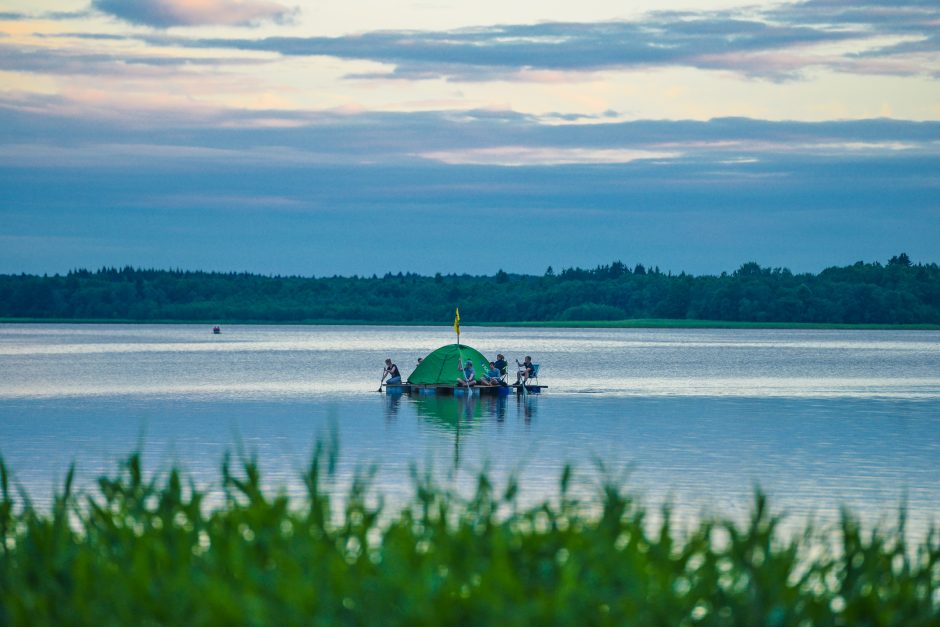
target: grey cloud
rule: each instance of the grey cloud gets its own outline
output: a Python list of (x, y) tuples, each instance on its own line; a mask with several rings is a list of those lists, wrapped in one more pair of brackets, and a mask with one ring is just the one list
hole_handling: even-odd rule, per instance
[(389, 63), (397, 66), (396, 75), (412, 77), (431, 73), (467, 76), (476, 73), (515, 71), (521, 68), (580, 71), (633, 66), (666, 65), (716, 66), (717, 61), (701, 61), (706, 58), (735, 53), (762, 51), (848, 38), (847, 33), (826, 33), (812, 28), (771, 26), (762, 23), (737, 20), (698, 19), (686, 22), (652, 18), (643, 22), (542, 24), (501, 26), (487, 29), (455, 31), (441, 33), (379, 32), (336, 38), (270, 38), (258, 40), (205, 40), (194, 45), (274, 51), (284, 55), (324, 55)]
[(153, 56), (145, 54), (118, 53), (87, 53), (65, 48), (47, 48), (16, 46), (0, 46), (0, 69), (9, 71), (32, 72), (55, 75), (120, 76), (140, 77), (142, 74), (159, 75), (170, 73), (165, 68), (176, 68), (219, 67), (229, 65), (254, 65), (266, 62), (259, 59), (235, 59), (222, 57), (180, 56)]
[[(65, 159), (91, 146), (108, 147), (94, 150), (96, 154), (114, 154), (120, 162), (140, 147), (149, 146), (134, 163), (153, 161), (169, 168), (178, 154), (208, 163), (256, 163), (260, 166), (325, 163), (394, 165), (411, 162), (479, 162), (507, 147), (524, 154), (543, 155), (549, 164), (553, 155), (580, 153), (588, 163), (595, 152), (603, 163), (604, 151), (667, 154), (662, 164), (699, 163), (729, 169), (755, 168), (747, 159), (765, 164), (787, 161), (805, 163), (818, 159), (877, 157), (888, 161), (918, 157), (940, 157), (940, 122), (912, 122), (884, 119), (817, 123), (765, 121), (741, 118), (725, 118), (708, 121), (644, 121), (585, 124), (557, 124), (557, 114), (542, 117), (495, 111), (342, 114), (325, 112), (237, 111), (222, 109), (194, 114), (182, 112), (150, 121), (146, 125), (98, 115), (90, 119), (60, 97), (38, 96), (23, 100), (0, 96), (0, 144), (7, 146), (5, 159), (18, 159), (25, 151), (8, 147), (38, 144), (43, 150), (31, 152), (38, 167), (52, 166), (55, 158)], [(271, 128), (263, 123), (272, 120), (280, 123)]]
[[(500, 25), (444, 31), (377, 31), (337, 37), (290, 37), (201, 39), (163, 33), (132, 37), (155, 45), (273, 52), (285, 56), (327, 56), (351, 60), (365, 60), (389, 65), (388, 72), (352, 73), (348, 79), (445, 79), (465, 81), (525, 80), (525, 71), (591, 72), (612, 69), (675, 66), (732, 71), (771, 80), (793, 80), (811, 66), (825, 66), (840, 72), (932, 75), (940, 72), (940, 3), (903, 0), (898, 3), (867, 1), (850, 4), (833, 0), (811, 0), (802, 3), (779, 5), (763, 11), (655, 12), (634, 21)], [(160, 27), (214, 21), (235, 20), (248, 15), (285, 17), (287, 8), (264, 0), (237, 5), (257, 10), (236, 15), (224, 10), (232, 0), (218, 0), (189, 6), (184, 0), (94, 0), (94, 7), (133, 22)], [(914, 39), (859, 53), (832, 53), (826, 57), (802, 54), (807, 45), (839, 43), (848, 40), (894, 36)], [(208, 7), (195, 14), (191, 6)], [(93, 39), (97, 35), (75, 35)]]
[(34, 33), (33, 36), (39, 39), (73, 39), (97, 41), (128, 41), (130, 38), (125, 35), (121, 35), (104, 33), (88, 33), (72, 32), (70, 33), (56, 33), (52, 34), (46, 33)]
[(940, 50), (940, 33), (936, 33), (919, 41), (910, 41), (880, 48), (876, 50), (868, 51), (854, 55), (853, 56), (859, 58), (873, 58), (903, 54), (910, 54), (931, 53)]
[(0, 12), (0, 20), (9, 21), (18, 21), (39, 19), (60, 21), (65, 20), (81, 19), (92, 15), (90, 11), (58, 11), (54, 12), (45, 12), (32, 14), (17, 12)]
[[(768, 18), (786, 23), (814, 24), (819, 28), (855, 28), (859, 33), (875, 36), (914, 36), (934, 41), (929, 50), (940, 51), (936, 38), (940, 30), (940, 3), (932, 1), (900, 0), (893, 2), (882, 0), (861, 0), (849, 3), (838, 0), (809, 0), (805, 2), (783, 5), (767, 13)], [(890, 54), (894, 52), (888, 47), (872, 54)]]
[[(498, 111), (360, 114), (219, 110), (213, 119), (194, 121), (186, 111), (127, 126), (109, 119), (47, 111), (69, 111), (71, 105), (59, 95), (18, 99), (0, 92), (0, 178), (3, 182), (5, 237), (36, 238), (16, 250), (0, 245), (0, 270), (17, 271), (88, 265), (88, 250), (69, 250), (54, 239), (58, 236), (101, 238), (96, 251), (134, 241), (138, 255), (99, 260), (103, 263), (154, 264), (147, 251), (181, 248), (173, 263), (200, 268), (208, 249), (218, 260), (244, 259), (246, 249), (256, 255), (257, 269), (285, 272), (337, 262), (336, 272), (363, 272), (378, 251), (395, 241), (396, 249), (447, 259), (453, 256), (446, 245), (428, 253), (426, 241), (450, 241), (455, 215), (475, 216), (466, 226), (495, 249), (565, 250), (585, 258), (616, 259), (625, 248), (646, 259), (698, 250), (702, 260), (732, 264), (767, 253), (766, 243), (753, 244), (754, 222), (780, 246), (827, 255), (853, 238), (859, 249), (907, 250), (921, 258), (936, 259), (940, 157), (940, 122), (918, 123), (890, 120), (808, 123), (729, 118), (708, 121), (652, 121), (570, 125), (544, 124), (542, 118)], [(421, 157), (421, 152), (473, 152), (503, 146), (523, 147), (535, 153), (628, 149), (676, 152), (677, 158), (613, 163), (544, 164), (509, 167), (477, 161), (467, 167)], [(704, 225), (726, 232), (733, 246), (675, 233), (676, 223), (694, 233)], [(294, 121), (295, 128), (247, 128), (264, 117)], [(521, 229), (493, 227), (522, 215), (538, 216)], [(678, 269), (697, 270), (692, 258), (669, 257)], [(283, 251), (302, 251), (307, 258), (287, 263)], [(181, 243), (180, 223), (193, 230), (193, 237)], [(651, 232), (667, 234), (650, 243)]]
[[(778, 160), (725, 166), (698, 159), (667, 164), (643, 162), (600, 166), (566, 165), (551, 167), (459, 167), (409, 161), (347, 165), (306, 163), (270, 169), (249, 163), (165, 165), (155, 161), (135, 167), (92, 163), (73, 168), (28, 168), (0, 161), (0, 177), (4, 182), (4, 237), (35, 238), (17, 251), (0, 244), (0, 272), (51, 271), (91, 265), (120, 264), (201, 267), (210, 262), (275, 273), (373, 272), (377, 249), (416, 253), (414, 269), (426, 267), (428, 259), (453, 260), (454, 215), (471, 216), (461, 228), (462, 236), (486, 241), (491, 249), (544, 251), (538, 266), (559, 265), (550, 255), (562, 250), (578, 259), (612, 260), (625, 254), (696, 273), (720, 263), (731, 269), (745, 257), (766, 264), (823, 268), (834, 251), (852, 261), (862, 251), (884, 258), (904, 249), (917, 259), (936, 260), (940, 251), (935, 234), (940, 215), (936, 206), (938, 158), (870, 157), (807, 158), (801, 155), (779, 155)], [(55, 242), (57, 236), (98, 238), (98, 258)], [(133, 242), (127, 254), (99, 251)], [(701, 237), (702, 229), (722, 233), (721, 241)], [(261, 200), (256, 217), (245, 220), (252, 202)], [(516, 224), (527, 215), (524, 228), (496, 228), (504, 224)], [(492, 261), (491, 273), (505, 263), (505, 255)], [(173, 251), (156, 262), (150, 251)], [(461, 271), (459, 259), (441, 271)], [(519, 270), (531, 271), (532, 259), (527, 257)]]
[(267, 21), (286, 21), (292, 18), (296, 11), (271, 0), (212, 0), (194, 3), (183, 0), (92, 0), (92, 7), (100, 12), (108, 14), (130, 23), (160, 28), (168, 28), (178, 26), (196, 26), (213, 25), (248, 26)]
[[(443, 77), (464, 80), (486, 80), (509, 75), (526, 68), (562, 71), (591, 71), (625, 67), (676, 66), (734, 70), (748, 75), (791, 79), (810, 64), (825, 64), (849, 72), (853, 54), (827, 61), (804, 58), (779, 60), (775, 57), (809, 45), (888, 35), (920, 36), (925, 39), (917, 44), (884, 48), (882, 55), (940, 51), (936, 35), (940, 21), (940, 5), (916, 2), (898, 5), (871, 2), (846, 8), (842, 3), (810, 1), (747, 17), (727, 12), (675, 13), (655, 12), (636, 22), (554, 23), (506, 25), (441, 32), (383, 31), (337, 37), (275, 37), (260, 39), (222, 39), (179, 41), (181, 45), (272, 51), (285, 55), (320, 55), (379, 62), (395, 66), (388, 74), (354, 75), (350, 78), (418, 78)], [(927, 72), (931, 69), (914, 66), (897, 72)]]

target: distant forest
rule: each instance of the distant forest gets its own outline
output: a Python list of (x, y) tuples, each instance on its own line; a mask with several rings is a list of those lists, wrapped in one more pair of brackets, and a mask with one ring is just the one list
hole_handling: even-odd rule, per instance
[(0, 318), (236, 322), (299, 322), (440, 323), (452, 321), (455, 306), (459, 306), (464, 324), (495, 322), (599, 321), (655, 318), (718, 321), (901, 324), (940, 324), (940, 269), (936, 263), (915, 264), (903, 253), (883, 264), (859, 262), (847, 267), (831, 267), (817, 274), (795, 274), (784, 268), (764, 268), (752, 262), (719, 276), (663, 273), (657, 267), (628, 266), (618, 261), (591, 269), (571, 268), (555, 272), (550, 266), (542, 276), (512, 274), (501, 271), (492, 276), (391, 274), (367, 277), (305, 277), (188, 271), (103, 268), (95, 271), (75, 270), (63, 276), (0, 275)]

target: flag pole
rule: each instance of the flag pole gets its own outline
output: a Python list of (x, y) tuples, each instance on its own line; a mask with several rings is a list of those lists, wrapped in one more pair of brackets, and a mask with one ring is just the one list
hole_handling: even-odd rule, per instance
[[(458, 368), (463, 368), (462, 356), (460, 348), (460, 344), (459, 340), (460, 330), (459, 323), (460, 319), (459, 312), (459, 308), (455, 308), (455, 312), (454, 329), (456, 333), (457, 337), (458, 361)], [(459, 416), (458, 421), (459, 423)]]

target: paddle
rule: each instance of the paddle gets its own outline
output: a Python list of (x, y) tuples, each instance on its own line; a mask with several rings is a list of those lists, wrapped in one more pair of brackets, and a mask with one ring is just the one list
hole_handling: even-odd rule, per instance
[(387, 367), (386, 368), (383, 372), (382, 379), (381, 377), (379, 388), (378, 386), (377, 392), (382, 392), (382, 385), (386, 377), (389, 373), (389, 371)]

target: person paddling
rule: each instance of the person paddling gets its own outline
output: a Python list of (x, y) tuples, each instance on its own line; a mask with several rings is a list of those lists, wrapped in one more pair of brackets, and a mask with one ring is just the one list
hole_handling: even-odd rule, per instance
[[(379, 390), (381, 390), (381, 386), (384, 381), (388, 385), (401, 384), (401, 377), (400, 372), (396, 364), (395, 365), (389, 357), (385, 361), (385, 365)], [(386, 377), (389, 377), (387, 381), (385, 381)]]
[(518, 368), (516, 385), (527, 383), (528, 379), (532, 376), (534, 369), (531, 356), (526, 356), (521, 364), (517, 359), (516, 361)]

